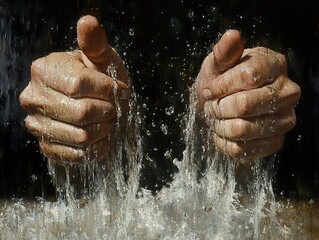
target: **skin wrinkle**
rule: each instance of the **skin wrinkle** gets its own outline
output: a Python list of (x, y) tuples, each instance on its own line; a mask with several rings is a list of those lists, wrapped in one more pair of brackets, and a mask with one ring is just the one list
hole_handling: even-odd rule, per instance
[[(269, 81), (273, 75), (277, 76), (282, 68), (277, 62), (270, 64), (269, 61), (265, 61), (268, 57), (260, 54), (262, 48), (258, 47), (256, 51), (257, 53), (253, 52), (253, 50), (245, 50), (244, 55), (237, 68), (241, 68), (240, 72), (239, 77), (234, 76), (238, 71), (234, 68), (224, 74), (217, 77), (215, 81), (218, 87), (216, 89), (216, 85), (211, 87), (212, 92), (217, 89), (221, 89), (225, 92), (232, 93), (237, 91), (249, 89), (258, 87), (263, 85)], [(216, 96), (226, 96), (225, 93), (216, 93)], [(228, 88), (235, 88), (231, 90)], [(268, 59), (274, 59), (273, 57)], [(248, 62), (252, 62), (249, 65)], [(257, 55), (259, 57), (254, 57)], [(282, 56), (281, 54), (277, 56)], [(237, 80), (240, 79), (240, 81)]]
[[(294, 111), (285, 113), (280, 116), (273, 116), (265, 115), (262, 117), (258, 117), (247, 119), (235, 118), (237, 119), (227, 119), (221, 120), (217, 119), (208, 123), (213, 123), (211, 126), (213, 127), (214, 131), (219, 137), (223, 137), (232, 140), (250, 140), (258, 138), (271, 137), (274, 133), (270, 127), (274, 127), (277, 134), (283, 134), (288, 131), (292, 129), (295, 125), (296, 121), (296, 117)], [(274, 118), (280, 119), (276, 122), (274, 122)], [(259, 128), (259, 126), (263, 126), (263, 128)]]
[(82, 148), (88, 145), (90, 145), (111, 134), (112, 134), (112, 128), (113, 124), (107, 123), (101, 123), (83, 126), (84, 127), (79, 127), (50, 119), (51, 118), (43, 117), (39, 115), (29, 115), (26, 119), (26, 126), (29, 130), (33, 134), (45, 141), (49, 143), (61, 143), (65, 142), (65, 145), (73, 146)]
[(226, 141), (215, 134), (214, 135), (214, 140), (216, 147), (222, 151), (223, 153), (228, 154), (235, 158), (240, 159), (254, 159), (267, 156), (273, 153), (278, 151), (282, 146), (283, 142), (283, 136), (275, 136), (270, 138), (266, 138), (260, 139), (253, 141), (232, 141), (227, 139)]
[[(217, 148), (223, 152), (237, 158), (245, 158), (249, 159), (267, 156), (279, 150), (283, 143), (283, 138), (284, 134), (293, 128), (296, 121), (294, 107), (300, 97), (300, 88), (287, 77), (287, 63), (283, 55), (262, 47), (245, 49), (242, 57), (238, 63), (233, 63), (228, 67), (229, 71), (223, 72), (216, 76), (211, 73), (219, 71), (205, 69), (210, 65), (205, 61), (197, 78), (199, 95), (201, 91), (206, 95), (202, 99), (204, 115), (207, 123), (214, 132), (214, 141)], [(203, 91), (207, 89), (213, 94)], [(202, 84), (205, 78), (207, 84)], [(215, 61), (211, 57), (210, 61)]]
[[(119, 108), (122, 117), (119, 119), (121, 131), (125, 131), (125, 121), (123, 121), (129, 108), (128, 104), (129, 94), (129, 89), (126, 84), (128, 81), (128, 75), (122, 60), (113, 48), (108, 47), (107, 43), (100, 44), (106, 46), (108, 50), (108, 56), (103, 56), (98, 66), (93, 63), (78, 50), (70, 52), (59, 52), (50, 54), (33, 62), (31, 69), (31, 80), (29, 84), (20, 95), (21, 106), (25, 108), (30, 114), (26, 119), (26, 127), (39, 139), (41, 151), (48, 157), (62, 161), (82, 161), (86, 159), (95, 158), (101, 159), (105, 157), (114, 149), (114, 145), (110, 140), (114, 139), (115, 122), (117, 118), (117, 114), (114, 101), (116, 95), (120, 95)], [(101, 69), (101, 66), (107, 66), (110, 61), (116, 64), (119, 78), (124, 81), (115, 80), (110, 77), (93, 69)], [(117, 91), (114, 93), (114, 84), (117, 84)], [(100, 56), (89, 56), (95, 60)], [(85, 33), (86, 29), (82, 29)]]
[[(114, 130), (114, 121), (118, 118), (121, 130), (125, 131), (127, 112), (129, 108), (127, 99), (116, 104), (114, 99), (119, 99), (123, 91), (129, 91), (128, 83), (129, 78), (123, 61), (113, 48), (108, 45), (106, 35), (93, 17), (86, 17), (97, 31), (94, 38), (82, 17), (79, 22), (77, 29), (78, 33), (78, 40), (82, 51), (52, 53), (42, 59), (35, 61), (31, 70), (31, 83), (22, 93), (20, 98), (21, 104), (30, 114), (37, 113), (39, 118), (43, 118), (52, 129), (34, 130), (36, 134), (43, 135), (39, 138), (42, 152), (49, 157), (56, 158), (62, 161), (81, 161), (94, 158), (105, 158), (114, 148), (114, 143), (118, 142), (110, 129), (108, 135), (101, 136), (102, 139), (92, 144), (89, 139), (93, 136), (96, 141), (94, 124), (107, 124), (109, 128)], [(283, 145), (283, 136), (290, 127), (287, 121), (295, 121), (294, 108), (300, 96), (300, 88), (287, 77), (283, 55), (264, 48), (253, 48), (244, 50), (244, 45), (240, 33), (234, 30), (227, 31), (204, 61), (195, 83), (199, 102), (198, 113), (214, 132), (213, 137), (215, 145), (220, 151), (237, 158), (244, 157), (248, 159), (264, 157), (276, 152)], [(278, 96), (276, 100), (276, 113), (269, 114), (274, 96), (270, 92), (269, 84)], [(112, 78), (112, 73), (105, 74), (110, 62), (115, 65), (117, 77), (116, 83)], [(57, 121), (67, 128), (65, 132), (59, 135), (54, 126)], [(60, 142), (58, 143), (42, 140), (44, 135)], [(111, 52), (100, 55), (100, 50), (106, 47)], [(271, 131), (270, 127), (275, 127), (284, 131), (278, 132)], [(203, 89), (212, 92), (203, 98)], [(90, 45), (83, 38), (93, 40)], [(120, 105), (121, 113), (117, 114), (116, 110)], [(75, 125), (79, 131), (75, 131), (70, 125)], [(114, 93), (114, 85), (119, 89)], [(229, 131), (233, 131), (233, 136), (229, 136)], [(270, 126), (265, 127), (267, 120)], [(32, 92), (32, 98), (27, 93)], [(243, 122), (237, 122), (239, 117)], [(265, 134), (258, 135), (261, 131)], [(240, 140), (236, 139), (239, 135)]]
[[(271, 85), (266, 86), (262, 88), (258, 88), (254, 90), (244, 91), (226, 97), (219, 100), (218, 106), (216, 100), (212, 101), (207, 101), (206, 104), (212, 105), (211, 109), (213, 113), (209, 116), (220, 118), (247, 117), (256, 116), (266, 114), (270, 112), (272, 113), (285, 110), (287, 108), (291, 108), (294, 106), (296, 98), (299, 98), (300, 94), (298, 94), (298, 88), (295, 88), (295, 84), (291, 85), (291, 81), (285, 84), (290, 86), (285, 89), (277, 90), (273, 90), (276, 89), (281, 88), (283, 79), (280, 79)], [(274, 104), (273, 99), (276, 98), (276, 111), (270, 111), (274, 109)], [(256, 93), (249, 98), (251, 92), (255, 92)], [(283, 91), (290, 88), (290, 92)], [(295, 96), (292, 94), (296, 92)]]

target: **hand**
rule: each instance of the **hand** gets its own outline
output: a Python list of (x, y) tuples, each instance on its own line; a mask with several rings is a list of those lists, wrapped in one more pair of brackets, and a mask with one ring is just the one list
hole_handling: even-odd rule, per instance
[(215, 146), (221, 151), (236, 158), (244, 158), (248, 159), (264, 157), (275, 153), (282, 147), (284, 135), (295, 126), (296, 120), (294, 108), (300, 97), (300, 87), (287, 77), (287, 65), (285, 57), (281, 54), (265, 48), (260, 47), (249, 49), (244, 49), (244, 44), (239, 31), (229, 30), (223, 36), (203, 62), (201, 69), (196, 81), (196, 85), (199, 104), (199, 112), (212, 129)]
[[(129, 78), (122, 59), (108, 44), (106, 35), (95, 17), (85, 16), (78, 21), (77, 30), (79, 50), (71, 52), (63, 52), (53, 53), (34, 62), (31, 67), (31, 80), (20, 96), (20, 104), (29, 112), (25, 122), (27, 129), (38, 138), (41, 150), (47, 157), (63, 161), (83, 161), (87, 159), (103, 159), (113, 148), (117, 118), (124, 122), (128, 108), (129, 89), (127, 85)], [(120, 107), (120, 113), (117, 109), (116, 100)]]

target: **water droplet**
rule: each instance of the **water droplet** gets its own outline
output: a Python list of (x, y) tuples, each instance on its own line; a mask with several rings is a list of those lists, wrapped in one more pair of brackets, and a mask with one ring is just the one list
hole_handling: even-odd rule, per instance
[(162, 132), (166, 135), (168, 134), (168, 126), (166, 124), (162, 124), (161, 127)]
[(172, 149), (167, 150), (164, 154), (164, 155), (166, 158), (170, 158), (171, 157)]
[(37, 180), (37, 176), (34, 174), (32, 174), (31, 177), (31, 179), (33, 182)]
[(172, 106), (167, 108), (166, 107), (165, 111), (167, 115), (172, 115), (174, 112), (174, 107)]
[(116, 66), (114, 64), (110, 64), (107, 68), (106, 73), (114, 79), (118, 78), (117, 77), (117, 73)]
[(194, 13), (191, 9), (188, 14), (189, 19), (190, 18), (193, 18), (194, 17)]
[(129, 34), (130, 36), (134, 36), (135, 32), (134, 33), (134, 29), (130, 28), (129, 30)]

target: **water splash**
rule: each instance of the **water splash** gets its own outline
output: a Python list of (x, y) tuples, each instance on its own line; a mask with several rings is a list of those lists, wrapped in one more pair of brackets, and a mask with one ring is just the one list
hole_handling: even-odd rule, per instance
[(275, 201), (271, 183), (271, 163), (258, 162), (251, 166), (245, 166), (251, 174), (250, 178), (245, 177), (241, 184), (238, 174), (240, 162), (223, 155), (215, 150), (210, 132), (204, 131), (196, 119), (196, 103), (195, 94), (191, 95), (191, 102), (185, 128), (184, 137), (186, 147), (181, 161), (175, 159), (174, 163), (178, 166), (179, 170), (169, 187), (163, 189), (154, 196), (151, 192), (145, 189), (140, 189), (138, 184), (140, 175), (141, 163), (144, 156), (142, 149), (142, 138), (139, 133), (140, 120), (137, 113), (138, 109), (133, 93), (127, 124), (127, 134), (124, 143), (119, 145), (117, 151), (106, 164), (102, 164), (92, 160), (80, 165), (73, 164), (58, 166), (53, 160), (49, 160), (49, 168), (58, 191), (59, 199), (55, 202), (50, 202), (39, 199), (35, 202), (18, 201), (10, 202), (5, 202), (0, 205), (0, 239), (7, 239), (175, 239), (295, 239), (299, 239), (300, 235), (295, 235), (294, 224), (284, 224), (278, 213), (283, 209), (283, 205)]

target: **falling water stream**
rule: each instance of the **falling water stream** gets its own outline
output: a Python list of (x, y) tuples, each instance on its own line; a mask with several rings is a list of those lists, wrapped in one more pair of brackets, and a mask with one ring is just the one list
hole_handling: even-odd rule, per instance
[[(167, 240), (214, 239), (317, 239), (312, 236), (319, 236), (318, 230), (313, 232), (318, 223), (312, 222), (319, 217), (318, 203), (312, 202), (298, 207), (291, 201), (280, 201), (275, 198), (272, 187), (273, 159), (257, 160), (250, 163), (241, 162), (226, 156), (216, 151), (209, 131), (204, 132), (195, 116), (196, 108), (195, 95), (191, 89), (191, 97), (188, 112), (185, 117), (184, 143), (185, 147), (182, 159), (174, 159), (174, 163), (179, 169), (170, 185), (155, 194), (147, 189), (140, 188), (139, 183), (143, 159), (149, 157), (142, 148), (143, 137), (140, 132), (142, 122), (135, 97), (131, 98), (127, 124), (127, 132), (124, 142), (118, 142), (116, 153), (105, 163), (98, 162), (93, 158), (81, 164), (67, 163), (62, 164), (52, 159), (48, 159), (48, 168), (55, 186), (58, 197), (56, 201), (50, 201), (39, 198), (33, 201), (21, 200), (0, 200), (0, 240), (15, 239), (125, 239), (148, 240), (163, 239)], [(174, 108), (168, 107), (166, 114), (171, 115)], [(0, 55), (1, 64), (5, 62), (4, 55)], [(162, 131), (167, 134), (167, 127), (162, 125)], [(1, 84), (0, 91), (8, 91), (4, 88)], [(11, 57), (18, 58), (13, 54), (5, 54)], [(133, 29), (129, 35), (134, 35)], [(121, 107), (117, 103), (116, 108)]]
[[(215, 150), (209, 133), (203, 133), (195, 120), (196, 101), (192, 98), (187, 116), (184, 137), (186, 147), (183, 153), (183, 159), (175, 159), (174, 163), (179, 169), (169, 187), (165, 187), (155, 195), (148, 190), (139, 188), (139, 182), (141, 163), (145, 153), (142, 149), (142, 137), (139, 131), (140, 121), (137, 112), (136, 101), (132, 99), (127, 124), (127, 135), (123, 144), (118, 144), (117, 153), (106, 163), (97, 163), (93, 158), (82, 164), (68, 164), (60, 165), (52, 159), (49, 160), (49, 169), (57, 190), (58, 200), (53, 202), (38, 199), (34, 201), (5, 201), (0, 204), (0, 239), (149, 239), (172, 239), (176, 240), (199, 239), (311, 239), (303, 222), (293, 217), (298, 211), (290, 202), (279, 202), (275, 200), (271, 184), (272, 162), (257, 161), (250, 165), (243, 165), (238, 161), (225, 156)], [(249, 177), (239, 176), (240, 166), (244, 167), (250, 173)]]

